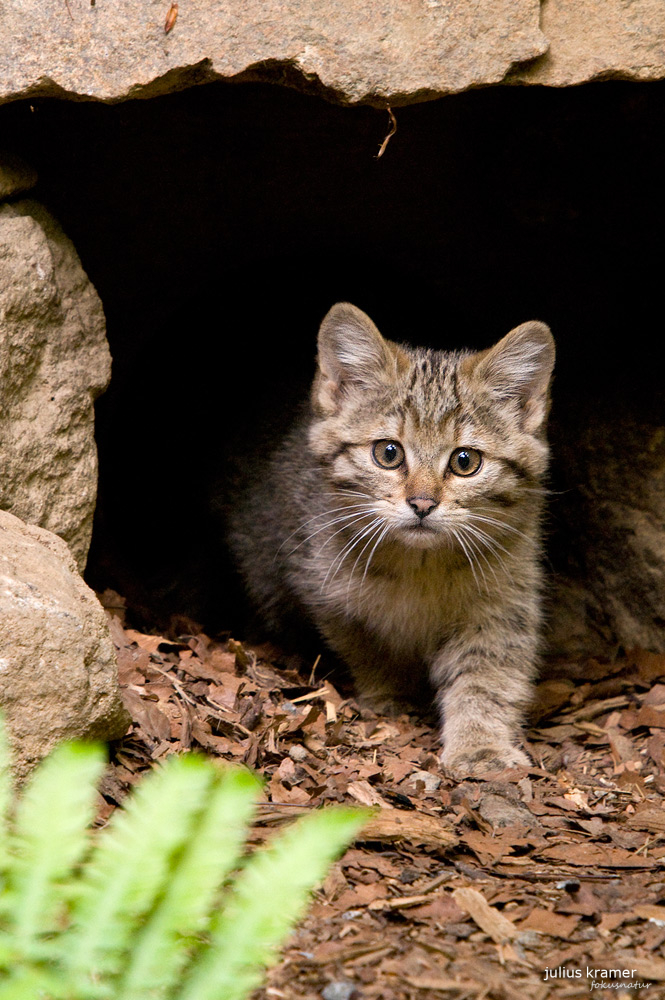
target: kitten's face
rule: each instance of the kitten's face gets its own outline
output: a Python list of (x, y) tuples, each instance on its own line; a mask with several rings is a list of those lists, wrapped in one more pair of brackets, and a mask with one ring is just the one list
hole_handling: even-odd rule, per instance
[(538, 493), (538, 481), (546, 467), (547, 449), (542, 435), (553, 356), (553, 340), (544, 324), (528, 324), (511, 333), (492, 350), (478, 354), (440, 352), (402, 347), (384, 340), (366, 315), (345, 303), (334, 307), (322, 326), (319, 341), (319, 370), (313, 392), (314, 417), (309, 443), (325, 469), (335, 503), (357, 513), (357, 520), (349, 520), (347, 532), (368, 528), (366, 538), (397, 541), (410, 548), (458, 547), (470, 557), (496, 545), (497, 535), (519, 531), (522, 509), (531, 508)]

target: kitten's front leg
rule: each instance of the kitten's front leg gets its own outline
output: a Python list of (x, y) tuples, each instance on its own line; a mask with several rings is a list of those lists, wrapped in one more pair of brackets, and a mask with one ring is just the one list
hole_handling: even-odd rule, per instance
[(497, 632), (491, 628), (480, 628), (465, 641), (457, 640), (439, 653), (432, 666), (432, 679), (437, 689), (437, 696), (443, 724), (442, 736), (443, 740), (442, 765), (456, 775), (476, 775), (529, 764), (529, 758), (520, 747), (522, 722), (525, 710), (531, 700), (536, 648), (535, 635), (511, 632), (508, 636), (504, 626)]

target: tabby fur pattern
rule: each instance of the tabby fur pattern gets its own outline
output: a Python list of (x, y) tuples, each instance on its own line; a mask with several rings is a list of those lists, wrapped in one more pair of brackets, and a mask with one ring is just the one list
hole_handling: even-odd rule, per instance
[(537, 666), (542, 611), (541, 524), (548, 453), (545, 430), (555, 346), (547, 325), (534, 321), (518, 326), (490, 350), (445, 352), (393, 343), (383, 338), (368, 316), (348, 303), (337, 303), (323, 320), (318, 337), (318, 366), (309, 405), (284, 442), (266, 451), (249, 487), (233, 504), (231, 544), (251, 597), (275, 639), (294, 622), (308, 620), (350, 668), (360, 697), (384, 711), (434, 695), (442, 724), (443, 766), (454, 774), (476, 774), (529, 763), (521, 744), (521, 729)]

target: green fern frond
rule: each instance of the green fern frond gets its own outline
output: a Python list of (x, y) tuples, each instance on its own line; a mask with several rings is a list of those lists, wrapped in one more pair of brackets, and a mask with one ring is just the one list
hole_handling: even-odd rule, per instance
[(125, 953), (145, 918), (159, 902), (164, 886), (168, 884), (178, 854), (195, 833), (203, 808), (214, 782), (213, 770), (202, 757), (192, 754), (173, 758), (147, 775), (136, 787), (122, 810), (115, 811), (112, 823), (101, 833), (82, 882), (82, 894), (72, 914), (73, 931), (68, 935), (69, 971), (75, 975), (117, 973), (123, 965)]
[(175, 984), (188, 958), (197, 936), (207, 930), (210, 912), (223, 880), (237, 864), (260, 786), (258, 781), (248, 770), (226, 769), (221, 772), (210, 791), (205, 809), (158, 906), (141, 932), (133, 949), (126, 975), (122, 978), (119, 996), (136, 1000), (157, 995)]
[(105, 764), (105, 751), (99, 745), (65, 744), (54, 751), (38, 768), (19, 799), (10, 847), (14, 858), (8, 882), (8, 894), (12, 904), (11, 916), (17, 949), (26, 954), (30, 953), (39, 936), (54, 929), (54, 921), (64, 901), (63, 893), (75, 867), (90, 844), (88, 829), (94, 815), (95, 789)]
[(243, 1000), (260, 982), (265, 969), (276, 957), (277, 952), (295, 923), (303, 914), (314, 886), (323, 879), (329, 865), (353, 839), (369, 815), (366, 811), (340, 807), (319, 810), (299, 819), (265, 849), (255, 853), (239, 875), (214, 920), (209, 947), (196, 964), (176, 1000)]
[(73, 1000), (67, 993), (64, 983), (56, 975), (45, 970), (30, 966), (24, 966), (14, 970), (8, 982), (3, 982), (0, 986), (0, 1000), (42, 1000), (46, 998), (50, 1000)]
[[(173, 756), (138, 783), (123, 808), (114, 812), (105, 831), (90, 835), (96, 785), (105, 761), (101, 748), (73, 744), (59, 748), (39, 766), (12, 813), (12, 789), (0, 720), (0, 851), (6, 871), (2, 896), (10, 905), (0, 909), (0, 1000), (243, 1000), (261, 977), (306, 905), (312, 887), (322, 879), (330, 861), (346, 847), (364, 821), (366, 813), (353, 809), (323, 809), (298, 820), (268, 846), (241, 862), (243, 845), (260, 784), (248, 770), (220, 767), (197, 755)], [(229, 889), (223, 885), (239, 869)]]

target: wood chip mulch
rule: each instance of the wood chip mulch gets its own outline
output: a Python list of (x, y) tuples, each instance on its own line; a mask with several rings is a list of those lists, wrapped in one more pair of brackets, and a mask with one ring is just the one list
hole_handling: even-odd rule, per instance
[(99, 820), (102, 824), (145, 770), (170, 753), (193, 749), (258, 770), (266, 781), (252, 838), (256, 843), (301, 812), (335, 801), (376, 806), (375, 818), (332, 870), (257, 999), (314, 1000), (423, 1000), (440, 997), (461, 1000), (539, 1000), (581, 997), (596, 991), (600, 969), (629, 970), (630, 976), (611, 987), (614, 998), (665, 996), (665, 656), (640, 651), (622, 654), (611, 664), (592, 660), (576, 667), (575, 676), (542, 681), (527, 739), (534, 767), (457, 783), (444, 775), (439, 767), (436, 730), (414, 717), (384, 718), (362, 709), (313, 668), (309, 676), (276, 666), (276, 651), (232, 640), (214, 641), (202, 634), (181, 634), (176, 640), (125, 628), (123, 599), (108, 590), (103, 597), (117, 651), (123, 696), (133, 722), (127, 736), (115, 745), (103, 786)]

